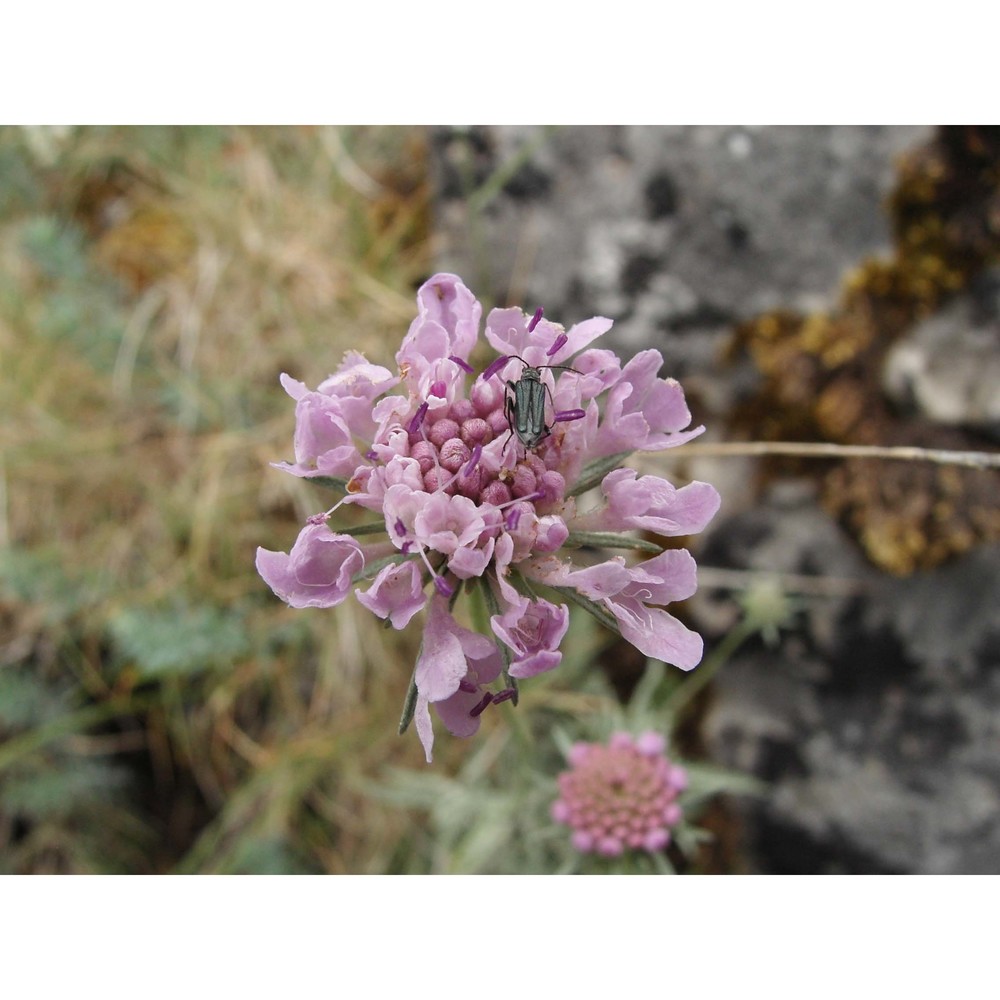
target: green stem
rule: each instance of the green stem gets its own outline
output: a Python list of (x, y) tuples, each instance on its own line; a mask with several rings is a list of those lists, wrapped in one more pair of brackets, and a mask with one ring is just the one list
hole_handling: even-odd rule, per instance
[[(506, 686), (515, 690), (512, 702), (516, 706), (519, 700), (519, 693), (516, 679), (512, 678), (509, 673), (510, 662), (511, 658), (509, 647), (499, 639), (496, 644), (501, 653), (502, 661), (502, 675)], [(491, 616), (500, 616), (500, 608), (498, 602), (487, 577), (479, 577), (481, 592), (485, 602), (485, 608)], [(490, 623), (483, 614), (481, 619), (477, 623), (477, 628), (486, 635), (490, 635), (493, 631)]]
[[(485, 576), (479, 578), (480, 588), (469, 587), (471, 615), (476, 630), (485, 635), (494, 634), (488, 617), (492, 614), (499, 614), (500, 609), (489, 583)], [(532, 750), (532, 741), (530, 733), (519, 713), (512, 711), (503, 714), (514, 740), (521, 750)], [(511, 700), (514, 706), (518, 705), (519, 695), (516, 679), (509, 676), (510, 650), (502, 641), (497, 638), (496, 643), (501, 653), (503, 664), (503, 675), (505, 684), (515, 690), (515, 696)]]
[(665, 702), (664, 709), (668, 714), (677, 715), (713, 678), (723, 664), (728, 661), (743, 642), (758, 631), (758, 625), (749, 618), (745, 618), (730, 631), (704, 660), (700, 666)]

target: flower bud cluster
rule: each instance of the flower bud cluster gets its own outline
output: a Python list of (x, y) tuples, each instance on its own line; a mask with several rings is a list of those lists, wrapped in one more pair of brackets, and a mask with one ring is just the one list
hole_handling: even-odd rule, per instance
[(569, 755), (570, 769), (559, 776), (560, 797), (551, 806), (552, 819), (573, 828), (572, 843), (578, 851), (610, 857), (618, 856), (628, 849), (657, 852), (670, 842), (672, 829), (682, 819), (682, 810), (676, 799), (687, 786), (687, 775), (683, 768), (671, 762), (665, 755), (665, 741), (660, 734), (648, 731), (635, 738), (624, 732), (615, 733), (607, 744), (581, 742), (574, 744)]

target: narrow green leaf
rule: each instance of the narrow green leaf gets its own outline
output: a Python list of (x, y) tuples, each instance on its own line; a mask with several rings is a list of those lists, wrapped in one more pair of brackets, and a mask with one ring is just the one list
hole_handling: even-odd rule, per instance
[(338, 478), (326, 476), (308, 476), (304, 478), (309, 482), (326, 488), (335, 489), (341, 492), (347, 492), (347, 481)]
[(453, 612), (455, 606), (461, 594), (464, 581), (459, 578), (449, 599), (449, 611)]
[[(405, 698), (398, 729), (399, 735), (404, 735), (412, 720), (414, 715), (417, 697), (417, 688), (415, 674), (414, 670)], [(420, 657), (418, 653), (418, 662)]]
[(386, 531), (385, 520), (374, 522), (370, 522), (357, 526), (338, 529), (338, 533), (353, 536), (357, 536), (380, 533)]
[(391, 555), (375, 560), (367, 565), (360, 571), (352, 576), (352, 585), (356, 585), (361, 582), (374, 578), (384, 567), (393, 563), (400, 563), (407, 558), (400, 553)]
[[(501, 653), (503, 665), (502, 674), (505, 684), (514, 690), (514, 695), (511, 701), (516, 706), (519, 700), (519, 692), (516, 679), (512, 678), (509, 673), (511, 658), (510, 649), (501, 641), (497, 641), (496, 644)], [(486, 605), (490, 615), (501, 615), (499, 604), (486, 576), (479, 578)]]
[(570, 531), (566, 543), (570, 545), (599, 547), (606, 548), (623, 548), (659, 554), (663, 551), (663, 547), (654, 543), (625, 534), (613, 532), (600, 532)]
[(584, 609), (606, 628), (620, 635), (620, 630), (616, 619), (602, 606), (591, 600), (571, 587), (551, 586), (551, 588)]
[(599, 484), (607, 474), (621, 465), (623, 461), (631, 455), (632, 451), (615, 454), (598, 460), (589, 464), (582, 470), (580, 479), (565, 495), (570, 497), (579, 495)]

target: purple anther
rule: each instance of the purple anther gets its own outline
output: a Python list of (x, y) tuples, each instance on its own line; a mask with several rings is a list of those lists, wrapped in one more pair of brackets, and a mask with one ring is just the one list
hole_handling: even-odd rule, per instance
[(514, 698), (517, 692), (515, 688), (507, 688), (492, 695), (492, 703), (500, 703)]
[(528, 333), (532, 332), (543, 317), (543, 308), (539, 306), (536, 310), (532, 319), (529, 323), (527, 329)]
[(466, 678), (462, 678), (459, 683), (459, 690), (460, 690), (466, 693), (476, 693), (479, 689), (478, 685)]
[(430, 386), (430, 395), (437, 397), (442, 399), (446, 397), (447, 389), (446, 383), (442, 380), (437, 380)]
[(307, 519), (307, 523), (311, 525), (320, 525), (325, 524), (329, 516), (329, 512), (324, 512), (309, 516)]
[(474, 370), (472, 366), (462, 359), (456, 356), (449, 356), (449, 360), (452, 361), (465, 371), (471, 374)]
[(402, 546), (400, 550), (404, 555), (408, 555), (412, 551), (413, 545), (413, 541), (406, 541)]
[(586, 412), (582, 409), (577, 408), (569, 410), (556, 412), (553, 422), (566, 422), (581, 419), (586, 416)]
[(489, 693), (485, 693), (481, 701), (469, 712), (470, 717), (475, 718), (482, 714), (483, 711), (490, 705), (493, 700), (493, 695)]
[(521, 515), (521, 511), (519, 507), (515, 506), (509, 509), (504, 519), (505, 528), (510, 532), (516, 531)]
[(399, 537), (404, 537), (407, 533), (406, 528), (400, 517), (397, 519), (394, 525), (394, 529)]
[(474, 447), (470, 458), (463, 470), (463, 476), (469, 477), (472, 474), (480, 460), (482, 455), (482, 445), (477, 443)]
[(419, 430), (428, 411), (430, 403), (422, 402), (408, 426), (409, 433), (415, 433)]
[(372, 461), (378, 460), (378, 455), (375, 451), (370, 449), (371, 450), (366, 451), (364, 457)]
[(483, 380), (488, 380), (498, 373), (511, 360), (511, 356), (501, 356), (488, 366), (482, 374)]
[(454, 593), (454, 588), (441, 576), (434, 576), (434, 585), (439, 594), (446, 598), (450, 598)]
[(561, 333), (546, 353), (546, 357), (552, 357), (568, 342), (568, 337), (565, 333)]

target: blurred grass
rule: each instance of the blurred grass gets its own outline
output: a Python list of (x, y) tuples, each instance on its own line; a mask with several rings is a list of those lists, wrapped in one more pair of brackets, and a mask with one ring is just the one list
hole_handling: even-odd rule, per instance
[[(291, 611), (275, 599), (253, 570), (255, 547), (289, 548), (304, 517), (325, 505), (321, 491), (267, 466), (290, 455), (294, 408), (276, 380), (282, 370), (315, 385), (350, 347), (388, 364), (412, 316), (413, 289), (431, 270), (424, 137), (408, 129), (86, 128), (0, 131), (0, 867), (7, 872), (311, 871), (369, 872), (407, 869), (403, 814), (364, 793), (390, 767), (424, 766), (416, 738), (399, 739), (394, 731), (415, 651), (414, 636), (387, 632), (352, 600), (335, 613)], [(445, 743), (438, 749), (444, 765), (457, 749)]]

